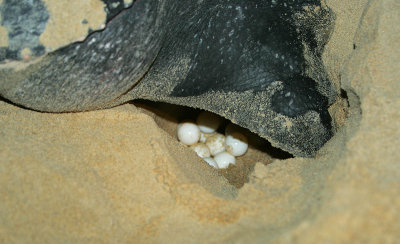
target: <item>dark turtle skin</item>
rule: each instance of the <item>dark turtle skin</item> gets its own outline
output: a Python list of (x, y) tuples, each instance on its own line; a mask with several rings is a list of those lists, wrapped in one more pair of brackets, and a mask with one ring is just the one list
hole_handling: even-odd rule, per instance
[(337, 94), (322, 65), (321, 54), (328, 37), (333, 15), (316, 0), (255, 0), (239, 1), (205, 0), (201, 1), (153, 0), (136, 0), (130, 8), (114, 10), (104, 30), (91, 33), (83, 42), (74, 43), (45, 55), (25, 68), (17, 69), (8, 66), (0, 67), (0, 95), (16, 104), (39, 111), (56, 112), (85, 111), (111, 107), (136, 99), (145, 99), (183, 105), (212, 111), (248, 129), (269, 140), (274, 145), (296, 156), (311, 157), (333, 136), (330, 115), (327, 108), (335, 101)]

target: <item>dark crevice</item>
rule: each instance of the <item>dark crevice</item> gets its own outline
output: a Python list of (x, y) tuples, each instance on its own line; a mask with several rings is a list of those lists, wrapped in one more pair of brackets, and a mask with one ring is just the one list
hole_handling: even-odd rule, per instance
[(349, 98), (347, 93), (344, 89), (340, 89), (340, 96), (344, 101), (345, 99), (347, 107), (350, 107)]

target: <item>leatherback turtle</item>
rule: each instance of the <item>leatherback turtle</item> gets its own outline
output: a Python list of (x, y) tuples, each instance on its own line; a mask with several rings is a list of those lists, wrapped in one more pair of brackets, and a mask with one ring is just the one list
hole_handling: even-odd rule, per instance
[[(49, 52), (38, 40), (51, 16), (42, 0), (3, 0), (0, 6), (1, 24), (8, 32), (9, 46), (0, 48), (0, 95), (11, 102), (33, 110), (53, 112), (85, 111), (111, 107), (137, 98), (178, 104), (203, 109), (217, 113), (269, 140), (272, 144), (297, 156), (314, 156), (316, 152), (332, 135), (331, 117), (327, 109), (335, 100), (337, 92), (329, 80), (321, 59), (321, 54), (330, 32), (333, 16), (318, 0), (248, 0), (244, 1), (224, 0), (139, 0), (133, 1), (103, 0), (107, 17), (106, 27), (102, 30), (91, 30), (85, 38)], [(34, 59), (25, 64), (21, 55), (22, 48), (29, 48)]]

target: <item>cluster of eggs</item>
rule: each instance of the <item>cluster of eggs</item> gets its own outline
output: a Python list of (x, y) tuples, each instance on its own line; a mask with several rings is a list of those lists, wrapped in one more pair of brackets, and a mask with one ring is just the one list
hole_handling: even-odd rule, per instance
[(233, 124), (227, 125), (225, 129), (225, 135), (217, 132), (217, 130), (220, 126), (222, 122), (222, 118), (209, 112), (204, 111), (199, 114), (195, 122), (193, 121), (184, 121), (178, 124), (177, 131), (177, 136), (180, 141), (194, 150), (198, 156), (202, 158), (210, 165), (216, 168), (226, 168), (231, 164), (236, 164), (236, 157), (244, 155), (248, 148), (248, 144), (247, 137), (242, 133), (241, 133), (239, 128)]

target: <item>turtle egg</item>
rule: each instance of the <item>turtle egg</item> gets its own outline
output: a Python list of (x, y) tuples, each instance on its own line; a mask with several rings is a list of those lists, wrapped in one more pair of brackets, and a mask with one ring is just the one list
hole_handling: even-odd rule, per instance
[(201, 112), (197, 118), (196, 122), (199, 127), (201, 132), (208, 133), (212, 133), (216, 131), (220, 125), (222, 120), (221, 117), (218, 116), (212, 113), (205, 111), (203, 112)]
[(208, 137), (213, 136), (211, 135), (215, 135), (212, 133), (212, 134), (200, 132), (200, 137), (199, 141), (203, 143), (205, 143)]
[(234, 132), (238, 132), (242, 131), (242, 127), (241, 129), (238, 125), (231, 123), (230, 123), (226, 126), (225, 131), (225, 135), (228, 135)]
[(232, 132), (226, 136), (226, 142), (225, 140), (226, 148), (227, 152), (228, 152), (234, 156), (241, 156), (245, 154), (248, 148), (248, 142), (246, 136), (239, 132)]
[(205, 144), (209, 147), (211, 155), (213, 155), (213, 156), (221, 152), (225, 151), (225, 136), (221, 134), (215, 134), (207, 138)]
[(206, 157), (202, 159), (205, 161), (211, 166), (215, 168), (218, 168), (218, 166), (216, 162), (213, 158), (209, 157)]
[(183, 143), (187, 145), (192, 145), (198, 142), (200, 137), (200, 131), (197, 125), (191, 122), (185, 122), (180, 124), (179, 123), (177, 130), (177, 136), (179, 140)]
[(218, 166), (218, 168), (226, 168), (230, 165), (228, 164), (235, 164), (236, 161), (234, 156), (227, 152), (221, 152), (214, 156), (214, 159)]
[(192, 150), (196, 152), (199, 157), (204, 158), (210, 157), (210, 151), (208, 147), (203, 143), (196, 143), (191, 146)]

